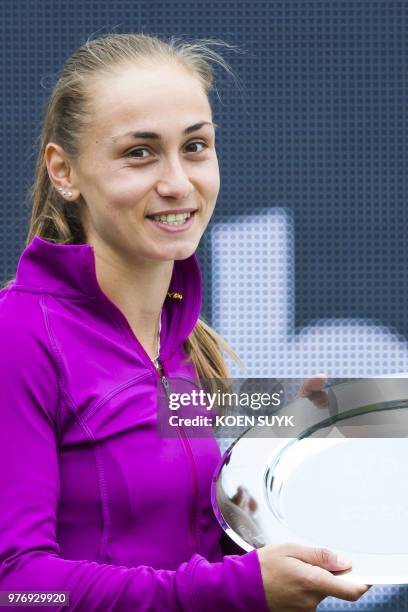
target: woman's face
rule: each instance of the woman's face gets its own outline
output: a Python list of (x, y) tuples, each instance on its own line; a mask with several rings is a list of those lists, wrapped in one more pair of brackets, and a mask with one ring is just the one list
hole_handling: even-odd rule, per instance
[[(73, 164), (72, 186), (77, 188), (86, 202), (84, 222), (88, 243), (108, 246), (131, 260), (174, 260), (187, 258), (195, 251), (213, 212), (220, 186), (219, 168), (215, 147), (215, 134), (209, 102), (197, 79), (179, 67), (172, 65), (149, 66), (143, 67), (131, 65), (120, 69), (114, 75), (98, 80), (92, 88), (93, 114), (91, 124), (80, 137), (80, 154)], [(191, 213), (189, 218), (181, 220), (167, 217), (168, 213), (179, 214), (183, 211)], [(166, 216), (160, 221), (153, 219), (153, 215)]]

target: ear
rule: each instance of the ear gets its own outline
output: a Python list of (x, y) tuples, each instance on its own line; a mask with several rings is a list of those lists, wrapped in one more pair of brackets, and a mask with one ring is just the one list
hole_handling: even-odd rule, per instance
[(47, 144), (44, 154), (44, 160), (46, 164), (49, 177), (52, 184), (62, 197), (66, 197), (70, 200), (77, 200), (80, 196), (80, 192), (76, 185), (76, 174), (72, 163), (61, 146), (55, 143), (51, 142)]

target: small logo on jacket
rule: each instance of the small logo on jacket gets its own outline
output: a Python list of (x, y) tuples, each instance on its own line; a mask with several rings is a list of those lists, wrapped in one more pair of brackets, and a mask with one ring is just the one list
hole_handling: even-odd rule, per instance
[(183, 295), (181, 293), (170, 291), (169, 290), (167, 294), (169, 298), (181, 300), (183, 299)]

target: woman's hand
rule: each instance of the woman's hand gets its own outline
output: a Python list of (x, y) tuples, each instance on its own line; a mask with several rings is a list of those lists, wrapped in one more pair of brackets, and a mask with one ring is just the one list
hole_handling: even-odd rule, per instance
[(324, 387), (327, 381), (327, 376), (323, 373), (317, 373), (305, 381), (304, 382), (300, 390), (299, 389), (298, 397), (307, 397), (318, 407), (327, 407), (328, 403), (328, 396), (327, 391), (324, 390)]
[(328, 549), (307, 547), (294, 544), (287, 544), (279, 546), (267, 546), (257, 550), (266, 598), (270, 612), (314, 612), (318, 604), (327, 596), (332, 596), (349, 601), (357, 601), (368, 589), (368, 585), (357, 585), (337, 576), (332, 576), (331, 571), (345, 570), (351, 568), (351, 563), (346, 561), (340, 562), (335, 554)]

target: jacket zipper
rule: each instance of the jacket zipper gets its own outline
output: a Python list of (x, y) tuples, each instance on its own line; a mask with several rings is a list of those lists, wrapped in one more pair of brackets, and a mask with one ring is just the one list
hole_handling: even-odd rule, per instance
[[(187, 457), (190, 469), (192, 481), (192, 499), (190, 517), (190, 537), (192, 549), (192, 554), (198, 553), (198, 543), (195, 529), (198, 495), (198, 482), (195, 463), (191, 447), (187, 437), (182, 426), (177, 424), (176, 429), (180, 440), (182, 444)], [(163, 366), (158, 358), (152, 359), (163, 386), (168, 401), (170, 392), (169, 382), (167, 378), (164, 374)]]
[[(192, 553), (198, 552), (198, 544), (196, 534), (194, 529), (196, 512), (198, 495), (198, 483), (196, 469), (193, 454), (184, 431), (178, 424), (176, 429), (188, 459), (190, 467), (192, 480), (192, 502), (190, 518), (190, 537), (192, 544)], [(166, 394), (167, 400), (169, 399), (170, 390), (168, 380), (164, 373), (163, 365), (158, 357), (151, 359), (135, 335), (127, 319), (121, 310), (101, 291), (104, 300), (110, 303), (111, 306), (118, 315), (122, 325), (127, 329), (137, 346), (139, 351), (143, 353), (148, 364), (153, 365), (153, 369), (160, 378), (161, 382)]]
[(167, 399), (169, 399), (170, 392), (168, 380), (164, 374), (162, 365), (160, 362), (158, 356), (157, 358), (153, 358), (152, 361), (156, 369), (161, 381), (163, 387), (166, 394)]

